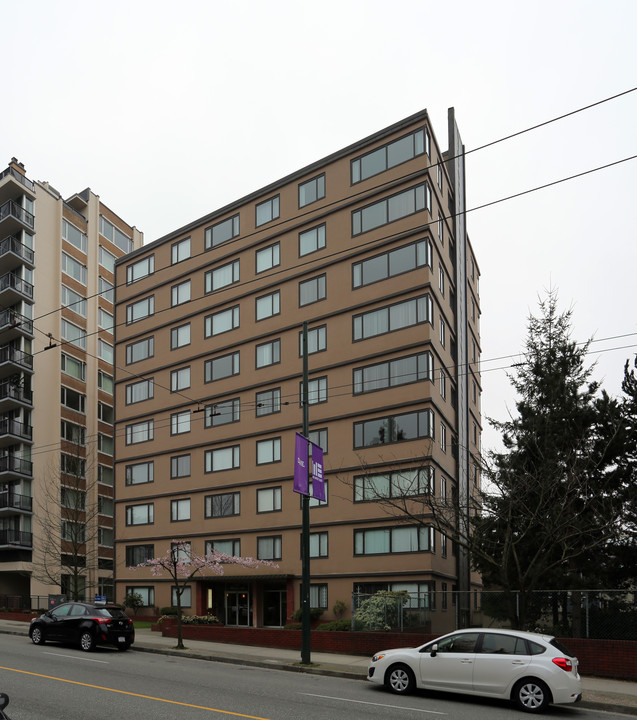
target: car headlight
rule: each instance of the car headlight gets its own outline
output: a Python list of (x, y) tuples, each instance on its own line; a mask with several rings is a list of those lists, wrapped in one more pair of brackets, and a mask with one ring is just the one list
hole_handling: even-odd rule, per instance
[(375, 655), (372, 657), (372, 662), (377, 662), (385, 656), (385, 654), (384, 653), (380, 653)]

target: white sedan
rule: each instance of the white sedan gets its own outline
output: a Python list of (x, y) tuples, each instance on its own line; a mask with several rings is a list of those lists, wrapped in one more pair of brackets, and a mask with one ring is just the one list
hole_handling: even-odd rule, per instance
[(522, 710), (529, 712), (541, 712), (549, 703), (562, 704), (578, 702), (581, 698), (581, 681), (578, 672), (578, 660), (553, 636), (513, 630), (473, 629), (455, 631), (419, 647), (384, 650), (374, 655), (369, 665), (367, 679), (374, 683), (383, 684), (394, 693), (406, 694), (417, 688), (483, 696), (511, 700)]

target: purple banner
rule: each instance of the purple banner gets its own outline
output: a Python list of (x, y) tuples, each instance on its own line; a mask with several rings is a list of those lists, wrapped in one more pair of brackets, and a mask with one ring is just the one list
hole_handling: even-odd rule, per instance
[(308, 461), (308, 440), (302, 435), (296, 432), (295, 451), (294, 482), (293, 491), (306, 495), (309, 493), (309, 482), (308, 478), (309, 474)]
[(311, 443), (312, 453), (312, 497), (321, 501), (326, 501), (325, 486), (323, 462), (323, 449), (318, 445)]

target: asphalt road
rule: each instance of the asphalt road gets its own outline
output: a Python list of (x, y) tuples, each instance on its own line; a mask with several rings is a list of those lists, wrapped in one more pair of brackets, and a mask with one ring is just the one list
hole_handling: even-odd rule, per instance
[[(419, 693), (406, 697), (397, 697), (378, 687), (362, 681), (204, 661), (131, 651), (125, 652), (100, 648), (92, 653), (84, 653), (77, 648), (50, 644), (35, 646), (25, 637), (3, 635), (0, 639), (0, 691), (7, 692), (11, 700), (7, 711), (11, 720), (189, 720), (241, 718), (265, 720), (377, 720), (422, 718), (464, 720), (508, 720), (525, 717), (506, 703), (438, 694)], [(552, 707), (544, 717), (563, 720), (626, 719), (623, 715), (582, 709), (572, 706)]]

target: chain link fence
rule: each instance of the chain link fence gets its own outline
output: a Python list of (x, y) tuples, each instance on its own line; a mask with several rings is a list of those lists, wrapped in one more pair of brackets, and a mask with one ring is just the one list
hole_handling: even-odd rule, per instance
[(352, 594), (352, 613), (351, 626), (354, 631), (388, 630), (442, 634), (463, 627), (512, 627), (520, 624), (524, 629), (564, 637), (603, 639), (637, 640), (637, 591), (605, 589), (601, 590), (562, 590), (538, 591), (525, 596), (518, 593), (506, 593), (497, 591), (439, 592), (381, 591), (373, 594), (357, 593)]

